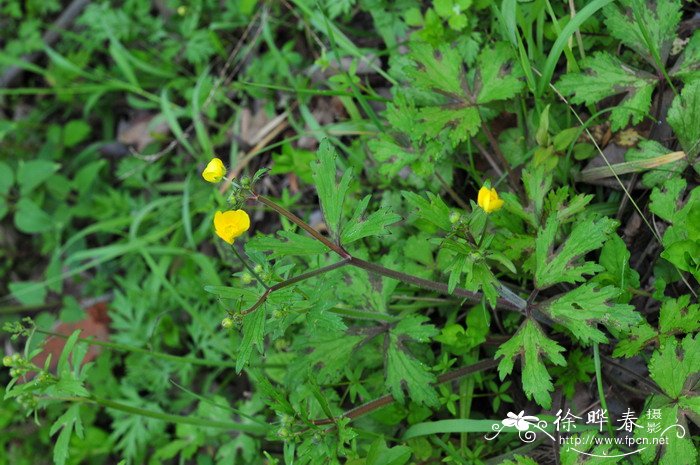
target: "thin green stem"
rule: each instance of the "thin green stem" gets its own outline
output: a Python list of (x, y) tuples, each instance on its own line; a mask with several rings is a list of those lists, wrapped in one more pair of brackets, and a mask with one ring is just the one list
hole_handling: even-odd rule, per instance
[[(608, 410), (607, 404), (604, 391), (602, 376), (601, 359), (600, 360), (599, 344), (595, 342), (593, 346), (594, 356), (594, 362), (596, 377), (597, 386), (600, 403), (603, 410), (607, 412)], [(612, 428), (611, 420), (608, 415), (606, 424), (610, 437), (614, 437), (614, 432)]]
[(60, 397), (51, 399), (81, 403), (86, 403), (99, 405), (103, 407), (141, 416), (160, 420), (171, 423), (188, 424), (196, 426), (219, 428), (231, 431), (238, 431), (258, 435), (265, 435), (269, 429), (266, 425), (256, 424), (246, 424), (194, 417), (189, 415), (177, 415), (158, 412), (136, 407), (106, 399), (95, 397)]
[(256, 279), (266, 290), (270, 288), (259, 275), (254, 270), (247, 262), (243, 256), (239, 252), (234, 244), (230, 244), (233, 251), (242, 263), (243, 265)]

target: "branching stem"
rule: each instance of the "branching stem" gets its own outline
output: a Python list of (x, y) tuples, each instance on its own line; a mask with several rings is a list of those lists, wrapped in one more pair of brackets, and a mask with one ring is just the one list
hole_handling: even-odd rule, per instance
[[(272, 292), (308, 278), (327, 272), (345, 265), (351, 265), (379, 275), (398, 280), (421, 288), (438, 292), (447, 295), (453, 295), (467, 300), (473, 303), (482, 302), (483, 293), (473, 292), (466, 289), (457, 287), (450, 293), (448, 285), (394, 270), (354, 257), (341, 246), (333, 242), (309, 225), (296, 215), (268, 198), (261, 195), (253, 194), (251, 199), (256, 200), (269, 207), (291, 221), (340, 256), (343, 260), (334, 264), (289, 279), (268, 288), (256, 303), (241, 314), (245, 315), (250, 313), (264, 303)], [(497, 301), (497, 307), (513, 311), (523, 312), (526, 306), (526, 301), (514, 293), (510, 292), (500, 297)]]

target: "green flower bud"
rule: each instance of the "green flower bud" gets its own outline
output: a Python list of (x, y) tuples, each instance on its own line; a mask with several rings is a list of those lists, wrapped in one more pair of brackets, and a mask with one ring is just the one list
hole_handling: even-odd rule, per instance
[(449, 220), (451, 224), (455, 224), (459, 222), (461, 218), (461, 214), (457, 212), (452, 212), (449, 216)]
[(233, 327), (234, 323), (233, 319), (229, 317), (225, 317), (221, 322), (221, 326), (225, 329), (229, 329)]
[(9, 367), (11, 367), (13, 364), (13, 360), (11, 356), (4, 356), (2, 360), (4, 366)]

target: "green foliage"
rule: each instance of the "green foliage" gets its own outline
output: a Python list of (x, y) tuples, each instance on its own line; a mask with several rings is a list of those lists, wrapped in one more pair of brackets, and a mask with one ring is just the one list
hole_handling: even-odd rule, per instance
[(616, 227), (616, 222), (608, 218), (593, 219), (589, 218), (574, 225), (566, 241), (555, 250), (554, 245), (556, 234), (560, 224), (555, 217), (550, 217), (542, 231), (536, 239), (536, 248), (537, 270), (535, 274), (535, 282), (538, 288), (543, 289), (560, 282), (576, 283), (584, 280), (583, 274), (589, 275), (601, 271), (603, 267), (593, 262), (584, 262), (578, 265), (576, 261), (590, 251), (600, 248), (604, 242)]
[(517, 358), (521, 358), (523, 389), (525, 394), (547, 409), (551, 406), (551, 398), (549, 392), (553, 391), (554, 387), (544, 362), (546, 359), (557, 365), (562, 366), (566, 365), (566, 360), (561, 354), (565, 349), (554, 341), (546, 337), (540, 326), (532, 320), (527, 320), (509, 341), (501, 345), (496, 353), (496, 357), (502, 357), (498, 367), (499, 374), (502, 380), (513, 371), (514, 363)]
[[(612, 112), (610, 119), (613, 131), (624, 128), (631, 119), (632, 125), (641, 122), (650, 111), (652, 92), (660, 79), (655, 75), (631, 65), (608, 52), (599, 52), (581, 62), (586, 73), (565, 75), (557, 85), (563, 93), (574, 95), (571, 102), (592, 105), (606, 97), (623, 94), (625, 96)], [(612, 35), (638, 54), (649, 66), (654, 68), (657, 75), (665, 71), (681, 16), (681, 2), (677, 0), (661, 0), (648, 6), (641, 2), (631, 0), (621, 2), (622, 9), (616, 5), (611, 5), (605, 8), (606, 24)], [(688, 83), (692, 82), (686, 73), (672, 74)]]
[(407, 67), (406, 72), (416, 90), (424, 91), (428, 103), (417, 109), (415, 116), (418, 130), (430, 138), (437, 138), (444, 134), (453, 147), (468, 137), (477, 134), (483, 118), (478, 107), (489, 103), (514, 97), (522, 88), (522, 83), (509, 71), (512, 54), (506, 44), (498, 43), (491, 49), (484, 49), (477, 61), (479, 66), (469, 74), (464, 71), (462, 58), (456, 50), (446, 47), (436, 49), (424, 44), (416, 44), (410, 54), (415, 67)]
[(584, 344), (593, 342), (604, 343), (608, 341), (604, 334), (595, 325), (599, 323), (603, 324), (613, 331), (619, 331), (626, 332), (632, 326), (640, 321), (640, 315), (634, 311), (634, 306), (622, 304), (610, 304), (619, 294), (619, 290), (612, 286), (599, 288), (589, 283), (580, 286), (556, 299), (543, 308), (543, 312), (572, 332), (574, 336)]
[[(628, 453), (631, 463), (696, 464), (700, 311), (696, 293), (700, 279), (700, 113), (700, 32), (692, 30), (692, 4), (677, 0), (568, 2), (461, 0), (359, 0), (88, 2), (67, 25), (58, 25), (62, 2), (7, 0), (0, 5), (0, 322), (4, 350), (0, 381), (6, 388), (0, 404), (0, 464), (320, 464), (499, 463), (523, 465), (552, 461), (552, 443), (531, 423), (542, 444), (530, 452), (517, 435), (504, 430), (496, 441), (483, 438), (518, 412), (549, 419), (544, 410), (596, 404), (609, 409), (610, 419), (619, 419), (620, 399), (639, 414), (633, 436), (653, 440), (649, 422), (667, 432), (668, 444), (636, 448), (592, 443), (601, 431), (580, 432), (580, 452), (559, 444), (560, 463), (617, 463), (617, 454)], [(215, 211), (245, 209), (252, 227), (231, 246), (220, 240), (211, 224)], [(211, 157), (220, 157), (232, 179), (209, 185), (199, 175)], [(478, 198), (481, 187), (495, 188), (504, 206), (487, 213)], [(606, 172), (609, 161), (621, 180)]]

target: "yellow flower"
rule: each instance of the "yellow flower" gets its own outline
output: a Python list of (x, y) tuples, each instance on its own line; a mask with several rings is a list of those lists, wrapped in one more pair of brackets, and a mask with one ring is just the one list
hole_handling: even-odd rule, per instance
[(484, 186), (479, 190), (478, 196), (477, 203), (486, 213), (490, 213), (499, 209), (503, 206), (504, 202), (503, 200), (499, 198), (497, 191), (493, 188), (489, 189), (488, 187)]
[(233, 244), (235, 238), (240, 236), (250, 228), (250, 219), (247, 213), (242, 210), (230, 210), (225, 212), (217, 211), (214, 218), (214, 225), (216, 234), (227, 243)]
[(202, 173), (202, 177), (207, 181), (213, 183), (217, 183), (223, 178), (226, 173), (226, 169), (222, 161), (218, 158), (213, 158), (208, 164)]

